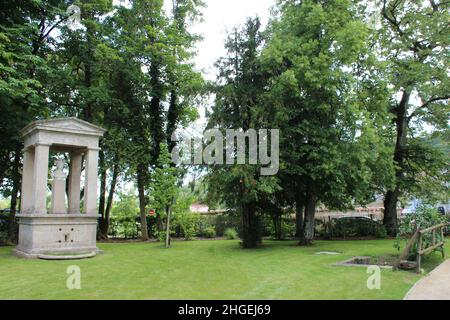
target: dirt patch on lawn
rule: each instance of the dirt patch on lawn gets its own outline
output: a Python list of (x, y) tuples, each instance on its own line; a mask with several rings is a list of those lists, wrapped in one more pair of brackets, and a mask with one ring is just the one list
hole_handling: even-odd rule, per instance
[(393, 255), (387, 255), (378, 257), (363, 256), (359, 256), (334, 264), (340, 266), (354, 266), (358, 267), (377, 266), (384, 268), (391, 269), (397, 262), (398, 257)]

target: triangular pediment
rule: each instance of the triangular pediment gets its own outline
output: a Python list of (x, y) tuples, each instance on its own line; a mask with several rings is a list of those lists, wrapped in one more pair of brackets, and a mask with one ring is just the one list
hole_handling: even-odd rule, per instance
[(52, 119), (42, 120), (35, 121), (31, 123), (22, 130), (22, 134), (25, 136), (37, 130), (69, 132), (77, 134), (83, 134), (103, 136), (103, 135), (106, 130), (102, 128), (85, 121), (81, 120), (77, 118), (56, 118)]

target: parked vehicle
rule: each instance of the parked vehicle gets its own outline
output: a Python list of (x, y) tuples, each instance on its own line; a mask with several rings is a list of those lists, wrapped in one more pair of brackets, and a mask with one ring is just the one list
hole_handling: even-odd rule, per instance
[[(422, 201), (416, 199), (412, 201), (411, 201), (408, 206), (405, 207), (402, 211), (402, 215), (406, 215), (411, 214), (416, 212), (417, 207), (421, 205)], [(436, 205), (436, 210), (443, 215), (450, 215), (450, 203), (448, 204), (440, 204)]]

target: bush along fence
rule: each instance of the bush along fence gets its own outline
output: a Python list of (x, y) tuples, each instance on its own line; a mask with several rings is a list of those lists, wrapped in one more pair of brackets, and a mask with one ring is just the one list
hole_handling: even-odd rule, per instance
[[(171, 225), (171, 233), (173, 237), (180, 238), (187, 240), (191, 240), (197, 237), (206, 238), (225, 237), (230, 238), (230, 235), (225, 232), (229, 229), (233, 230), (237, 233), (240, 227), (240, 220), (238, 216), (233, 214), (221, 215), (204, 215), (186, 212), (174, 215)], [(137, 214), (118, 217), (111, 217), (110, 231), (109, 234), (111, 238), (124, 239), (135, 239), (140, 237), (140, 218)], [(166, 233), (163, 225), (164, 221), (160, 221), (155, 217), (148, 216), (147, 219), (148, 232), (151, 237), (157, 239), (163, 238)]]
[[(209, 238), (220, 237), (229, 237), (226, 231), (231, 229), (240, 234), (240, 219), (238, 215), (231, 212), (226, 214), (216, 215), (205, 215), (189, 213), (175, 215), (171, 226), (172, 236), (189, 240), (199, 237)], [(336, 218), (331, 216), (320, 219), (316, 219), (315, 228), (315, 237), (324, 239), (345, 238), (369, 237), (382, 238), (386, 237), (386, 232), (381, 222), (375, 220), (370, 218), (360, 217), (348, 217)], [(289, 215), (285, 215), (276, 221), (272, 217), (266, 216), (261, 218), (261, 233), (263, 237), (278, 240), (291, 239), (295, 237), (295, 219)], [(113, 238), (132, 239), (139, 238), (140, 232), (140, 218), (136, 216), (113, 217), (111, 219), (110, 236)], [(156, 218), (148, 217), (147, 222), (149, 233), (153, 238), (159, 238), (158, 226)]]
[[(235, 230), (231, 233), (240, 233), (241, 221), (239, 213), (230, 210), (220, 214), (204, 214), (185, 212), (175, 213), (171, 225), (172, 236), (189, 240), (196, 238), (210, 238), (221, 237), (234, 238), (226, 229)], [(383, 238), (387, 236), (386, 230), (377, 215), (337, 217), (333, 215), (327, 216), (323, 215), (315, 221), (315, 237), (328, 240), (337, 239), (374, 238)], [(260, 220), (261, 233), (263, 237), (278, 240), (291, 239), (295, 238), (296, 228), (295, 216), (289, 210), (277, 216), (267, 214), (261, 215)], [(416, 225), (424, 229), (441, 223), (448, 222), (447, 217), (440, 215), (432, 208), (419, 209), (417, 213), (403, 217), (400, 221), (400, 233), (404, 235), (403, 240), (408, 241), (417, 229)], [(140, 237), (140, 217), (136, 213), (111, 217), (110, 237), (115, 238), (133, 239)], [(165, 235), (165, 230), (162, 225), (164, 221), (148, 216), (147, 221), (150, 236), (157, 239)], [(448, 233), (448, 227), (444, 229), (444, 233)]]
[(381, 222), (368, 217), (349, 217), (335, 218), (330, 216), (328, 217), (324, 217), (320, 220), (316, 220), (316, 236), (329, 240), (337, 238), (343, 238), (368, 237), (385, 238), (387, 234), (385, 229)]

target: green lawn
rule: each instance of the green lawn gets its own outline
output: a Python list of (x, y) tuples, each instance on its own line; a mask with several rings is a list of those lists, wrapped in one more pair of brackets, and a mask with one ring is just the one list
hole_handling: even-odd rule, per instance
[[(382, 290), (368, 290), (366, 284), (368, 276), (366, 268), (356, 267), (338, 267), (331, 264), (358, 255), (370, 255), (375, 256), (396, 253), (392, 240), (368, 241), (317, 241), (313, 247), (305, 248), (296, 246), (294, 241), (279, 242), (265, 241), (263, 248), (255, 250), (240, 250), (237, 241), (213, 241), (175, 242), (172, 248), (166, 251), (160, 243), (150, 243), (98, 244), (104, 253), (93, 259), (74, 261), (51, 261), (19, 259), (11, 255), (11, 247), (0, 247), (0, 299), (189, 299), (402, 299), (406, 293), (420, 277), (412, 272), (382, 270)], [(66, 285), (66, 268), (71, 265), (78, 265), (81, 269), (81, 290), (67, 290)], [(333, 250), (343, 252), (338, 256), (318, 256), (315, 252)], [(439, 259), (437, 255), (430, 258), (428, 263), (435, 263)]]

